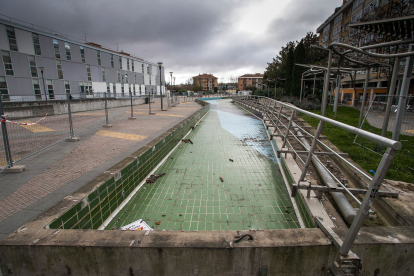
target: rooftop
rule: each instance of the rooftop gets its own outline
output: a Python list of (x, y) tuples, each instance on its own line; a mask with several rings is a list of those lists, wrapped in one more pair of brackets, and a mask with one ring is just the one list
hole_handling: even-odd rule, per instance
[(246, 74), (239, 77), (240, 78), (253, 78), (251, 77), (259, 78), (263, 78), (264, 75), (260, 73), (255, 73), (257, 74)]

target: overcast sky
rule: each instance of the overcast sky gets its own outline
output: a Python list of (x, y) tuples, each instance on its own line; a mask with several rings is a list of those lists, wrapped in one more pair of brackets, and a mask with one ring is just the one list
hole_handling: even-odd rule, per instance
[(84, 31), (88, 40), (114, 49), (118, 49), (153, 62), (162, 61), (167, 72), (173, 71), (177, 78), (176, 83), (180, 83), (193, 76), (203, 73), (212, 73), (221, 80), (227, 81), (230, 76), (238, 76), (248, 73), (263, 73), (267, 65), (288, 41), (298, 40), (303, 37), (310, 31), (316, 32), (316, 28), (342, 4), (342, 0), (213, 0), (207, 1), (193, 0), (45, 0), (0, 0), (0, 13), (9, 16), (80, 38), (84, 38)]

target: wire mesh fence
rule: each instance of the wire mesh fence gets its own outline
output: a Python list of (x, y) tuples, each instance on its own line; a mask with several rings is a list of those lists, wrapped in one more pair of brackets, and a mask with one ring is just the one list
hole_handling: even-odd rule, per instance
[[(55, 98), (41, 101), (36, 99), (31, 95), (16, 95), (14, 99), (22, 99), (19, 101), (10, 99), (3, 102), (4, 96), (0, 101), (0, 112), (2, 116), (1, 124), (2, 128), (0, 139), (2, 143), (0, 151), (0, 173), (5, 167), (9, 167), (13, 164), (6, 157), (10, 155), (13, 162), (17, 162), (66, 139), (89, 131), (120, 120), (124, 120), (132, 116), (131, 111), (136, 106), (144, 103), (148, 103), (149, 98), (145, 97), (129, 95), (129, 97), (121, 98), (108, 98), (104, 93), (98, 97), (86, 99), (75, 99), (67, 94), (55, 94)], [(71, 132), (71, 124), (74, 130)]]

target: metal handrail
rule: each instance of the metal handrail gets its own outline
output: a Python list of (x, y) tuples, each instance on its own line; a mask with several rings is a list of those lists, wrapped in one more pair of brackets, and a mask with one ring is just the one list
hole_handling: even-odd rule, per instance
[[(276, 102), (278, 104), (289, 108), (319, 120), (325, 122), (342, 129), (357, 135), (368, 139), (384, 146), (389, 147), (395, 150), (401, 150), (402, 146), (401, 142), (397, 141), (363, 130), (337, 121), (302, 109), (295, 106), (262, 96), (255, 96), (253, 97), (261, 98)], [(234, 96), (237, 97), (247, 97), (245, 96)]]

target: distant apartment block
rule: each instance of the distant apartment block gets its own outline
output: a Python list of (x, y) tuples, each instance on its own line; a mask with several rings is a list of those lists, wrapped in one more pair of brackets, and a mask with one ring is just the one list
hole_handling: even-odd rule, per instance
[(248, 87), (257, 87), (257, 83), (263, 81), (263, 74), (257, 73), (255, 74), (246, 74), (242, 76), (238, 77), (238, 89), (241, 90), (245, 90), (247, 86)]
[[(56, 99), (55, 95), (69, 93), (85, 98), (97, 92), (107, 92), (116, 96), (143, 95), (151, 93), (160, 94), (160, 71), (158, 65), (126, 53), (109, 49), (94, 43), (85, 43), (59, 35), (53, 34), (23, 25), (3, 20), (0, 20), (0, 50), (2, 58), (0, 60), (0, 90), (4, 100), (9, 100), (8, 95), (23, 95), (27, 96), (32, 95), (34, 100), (44, 99), (46, 93), (49, 99)], [(164, 78), (164, 67), (161, 71), (163, 92), (165, 83)]]
[(219, 86), (217, 80), (219, 79), (211, 74), (200, 74), (197, 76), (193, 77), (193, 84), (198, 85), (200, 85), (203, 89), (203, 91), (214, 91), (214, 88)]

